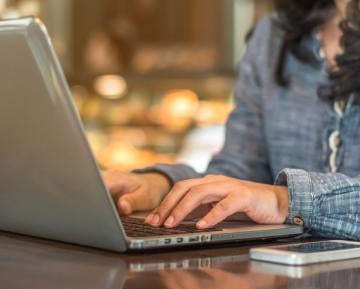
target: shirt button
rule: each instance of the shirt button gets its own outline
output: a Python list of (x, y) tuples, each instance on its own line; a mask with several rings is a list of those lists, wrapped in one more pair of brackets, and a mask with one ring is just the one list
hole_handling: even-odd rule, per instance
[(329, 138), (329, 145), (333, 153), (336, 152), (337, 152), (339, 145), (340, 147), (341, 141), (341, 136), (339, 131), (337, 130), (333, 132), (332, 132)]
[(345, 101), (343, 100), (338, 100), (337, 103), (338, 106), (341, 111), (344, 112), (345, 108)]
[(338, 147), (341, 145), (341, 139), (340, 135), (337, 135), (334, 139), (334, 144), (337, 148)]
[(346, 104), (344, 100), (339, 100), (334, 102), (334, 109), (338, 116), (343, 117), (343, 116), (345, 109)]
[(293, 218), (293, 223), (297, 225), (302, 226), (304, 225), (304, 222), (302, 218), (298, 216), (297, 216)]
[(326, 54), (324, 50), (324, 49), (321, 48), (319, 51), (319, 57), (323, 60), (327, 59), (326, 58)]

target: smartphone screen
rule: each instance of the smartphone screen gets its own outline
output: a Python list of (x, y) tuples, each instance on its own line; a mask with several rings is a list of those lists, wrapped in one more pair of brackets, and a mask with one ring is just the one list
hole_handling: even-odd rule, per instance
[(346, 243), (334, 242), (324, 241), (320, 241), (322, 242), (308, 243), (295, 245), (283, 246), (276, 248), (277, 250), (290, 252), (303, 253), (314, 253), (328, 251), (333, 251), (351, 249), (359, 249), (360, 245), (350, 244)]

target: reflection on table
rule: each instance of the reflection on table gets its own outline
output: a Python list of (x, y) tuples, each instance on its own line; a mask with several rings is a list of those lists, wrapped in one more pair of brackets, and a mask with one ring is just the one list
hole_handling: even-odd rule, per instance
[(291, 267), (266, 263), (250, 261), (248, 255), (249, 247), (264, 245), (264, 243), (250, 244), (235, 244), (226, 247), (189, 249), (180, 251), (148, 252), (144, 254), (133, 253), (121, 254), (87, 248), (4, 233), (0, 233), (0, 281), (4, 288), (73, 288), (82, 289), (100, 288), (129, 289), (146, 288), (189, 289), (197, 288), (246, 289), (278, 288), (295, 289), (354, 289), (359, 288), (360, 278), (360, 260), (353, 260), (299, 267)]

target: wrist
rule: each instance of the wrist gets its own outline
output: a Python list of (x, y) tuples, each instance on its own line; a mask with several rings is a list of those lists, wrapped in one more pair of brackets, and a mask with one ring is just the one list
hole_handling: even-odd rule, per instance
[(143, 176), (147, 181), (149, 185), (149, 190), (153, 192), (155, 191), (159, 196), (160, 199), (163, 199), (166, 194), (170, 191), (172, 185), (169, 179), (164, 175), (160, 173), (154, 172), (150, 173), (143, 174)]
[(281, 219), (282, 219), (284, 223), (289, 214), (289, 194), (288, 187), (286, 186), (274, 186), (275, 188), (275, 193), (277, 197), (278, 203), (278, 209)]

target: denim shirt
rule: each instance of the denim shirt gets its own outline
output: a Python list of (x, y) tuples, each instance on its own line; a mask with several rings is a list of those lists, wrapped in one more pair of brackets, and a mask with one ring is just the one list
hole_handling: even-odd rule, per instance
[[(287, 185), (289, 190), (289, 214), (286, 223), (303, 224), (313, 234), (334, 238), (360, 240), (360, 105), (353, 96), (346, 103), (320, 99), (317, 92), (319, 85), (329, 82), (326, 62), (320, 55), (321, 43), (312, 35), (307, 36), (301, 45), (305, 45), (314, 52), (318, 63), (314, 65), (302, 62), (289, 53), (286, 59), (284, 72), (290, 84), (286, 87), (279, 86), (275, 80), (274, 75), (284, 35), (275, 15), (266, 17), (258, 24), (252, 37), (248, 44), (247, 51), (239, 67), (239, 76), (236, 86), (236, 107), (228, 119), (226, 126), (226, 139), (222, 151), (213, 157), (205, 174), (216, 174), (268, 184)], [(182, 180), (202, 176), (189, 167), (181, 164), (175, 165), (160, 164), (138, 172), (157, 171), (166, 175), (174, 183)]]

